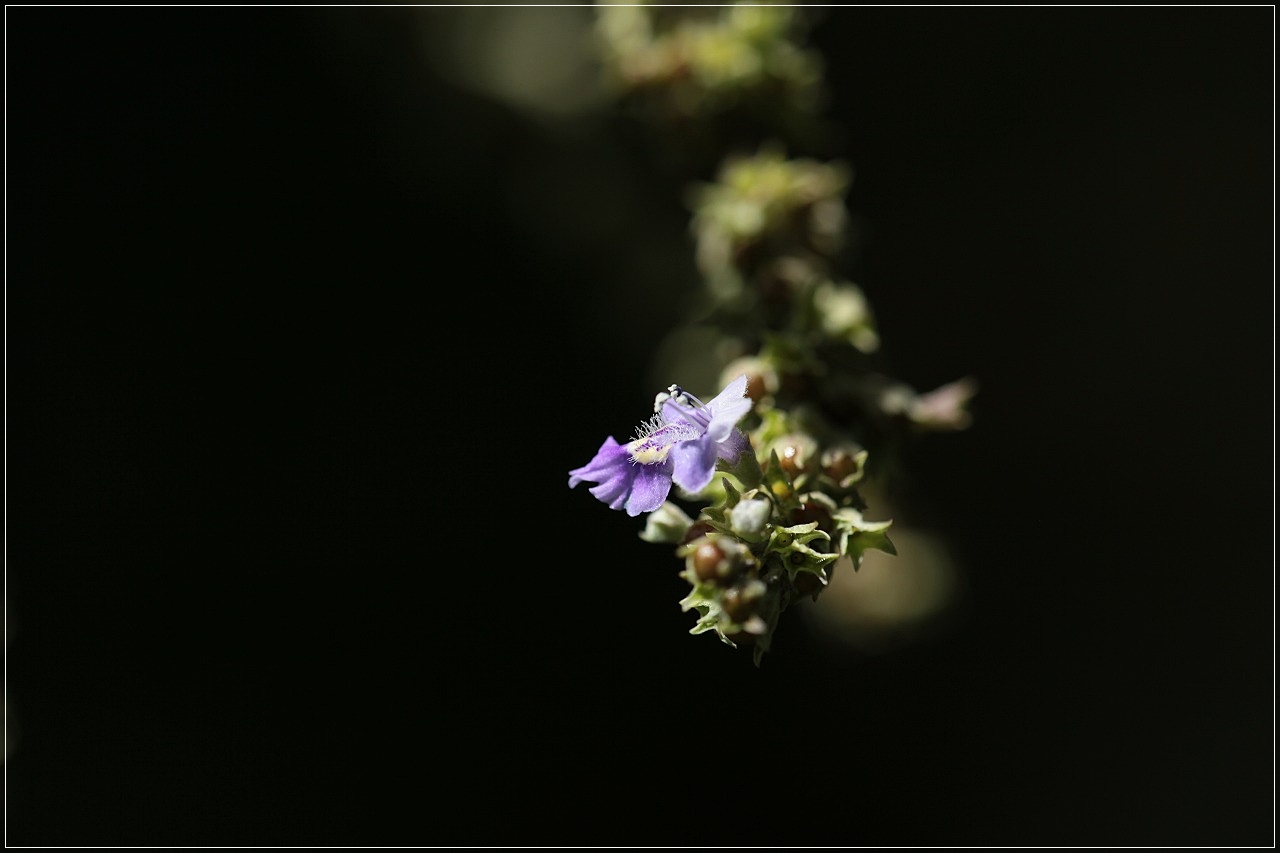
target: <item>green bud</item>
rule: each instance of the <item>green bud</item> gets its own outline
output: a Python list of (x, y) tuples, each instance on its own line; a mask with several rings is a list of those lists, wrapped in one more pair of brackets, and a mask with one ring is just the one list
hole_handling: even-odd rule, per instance
[(639, 534), (641, 539), (647, 542), (663, 544), (675, 544), (681, 542), (693, 524), (693, 520), (677, 505), (667, 500), (656, 510), (648, 515), (643, 531)]

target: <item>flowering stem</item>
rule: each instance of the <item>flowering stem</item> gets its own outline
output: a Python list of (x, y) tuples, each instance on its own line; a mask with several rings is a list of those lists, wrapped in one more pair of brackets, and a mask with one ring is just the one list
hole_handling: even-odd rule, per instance
[[(787, 156), (783, 145), (766, 140), (756, 152), (724, 156), (716, 177), (689, 187), (696, 264), (705, 285), (687, 326), (713, 334), (717, 343), (673, 350), (676, 374), (704, 374), (712, 359), (725, 389), (707, 405), (674, 384), (654, 400), (659, 417), (630, 446), (608, 439), (589, 463), (570, 472), (570, 486), (589, 481), (596, 498), (631, 515), (649, 514), (641, 539), (673, 546), (691, 588), (680, 607), (698, 615), (691, 633), (713, 632), (732, 647), (750, 646), (757, 666), (769, 648), (780, 616), (792, 603), (821, 595), (839, 564), (856, 572), (867, 550), (897, 553), (886, 531), (892, 522), (863, 518), (867, 505), (859, 493), (869, 460), (888, 456), (906, 433), (963, 429), (970, 423), (966, 407), (977, 386), (965, 379), (924, 395), (878, 371), (875, 361), (881, 338), (866, 294), (837, 269), (849, 221), (843, 202), (852, 171), (842, 164)], [(619, 94), (682, 144), (701, 131), (731, 125), (735, 106), (760, 116), (776, 105), (780, 128), (820, 104), (821, 58), (798, 43), (801, 14), (789, 8), (734, 4), (713, 13), (659, 14), (642, 6), (603, 5), (597, 9), (605, 59)], [(666, 497), (675, 486), (680, 499), (704, 504), (692, 517)]]

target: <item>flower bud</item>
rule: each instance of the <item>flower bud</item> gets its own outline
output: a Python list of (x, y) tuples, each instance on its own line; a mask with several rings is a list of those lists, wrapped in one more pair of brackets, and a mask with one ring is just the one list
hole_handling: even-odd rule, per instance
[(687, 530), (679, 543), (682, 547), (696, 540), (713, 531), (714, 529), (710, 523), (706, 521), (699, 521), (692, 524)]
[(792, 433), (781, 436), (772, 443), (778, 455), (780, 466), (793, 481), (809, 468), (817, 452), (817, 443), (813, 438), (803, 433)]
[(720, 568), (726, 556), (722, 550), (711, 539), (707, 539), (695, 549), (690, 558), (690, 564), (699, 580), (706, 582), (719, 578)]
[(863, 469), (867, 455), (866, 451), (851, 444), (842, 444), (827, 450), (822, 454), (821, 463), (823, 473), (838, 484), (844, 486), (861, 479)]
[(746, 394), (757, 404), (764, 397), (778, 393), (779, 378), (776, 370), (771, 363), (757, 356), (744, 356), (731, 361), (720, 373), (726, 383), (731, 378), (744, 374), (748, 377), (748, 381)]
[(744, 624), (755, 614), (767, 590), (766, 584), (756, 579), (751, 579), (739, 585), (725, 589), (721, 597), (721, 606), (725, 614), (736, 624)]
[(848, 342), (860, 351), (868, 353), (873, 352), (878, 348), (879, 342), (865, 296), (857, 286), (846, 282), (824, 282), (814, 290), (814, 305), (821, 322), (822, 331), (834, 339)]
[(813, 498), (809, 497), (789, 513), (789, 524), (796, 525), (817, 522), (818, 529), (828, 534), (833, 534), (835, 530), (834, 519), (830, 511), (824, 504)]
[(644, 529), (639, 535), (642, 540), (653, 543), (677, 543), (686, 539), (694, 521), (678, 506), (667, 500), (656, 510), (648, 515)]
[(759, 540), (764, 532), (771, 514), (772, 506), (768, 500), (751, 499), (740, 501), (730, 512), (730, 525), (735, 532), (749, 540)]
[(731, 536), (712, 534), (693, 540), (679, 549), (677, 553), (685, 558), (686, 566), (685, 578), (695, 583), (714, 584), (725, 581), (740, 574), (755, 563), (755, 559), (748, 547)]

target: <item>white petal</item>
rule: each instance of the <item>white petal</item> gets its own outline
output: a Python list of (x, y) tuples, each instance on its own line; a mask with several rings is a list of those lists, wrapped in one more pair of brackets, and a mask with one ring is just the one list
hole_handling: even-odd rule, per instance
[(751, 409), (753, 405), (752, 399), (746, 396), (748, 378), (745, 373), (729, 382), (726, 386), (706, 407), (712, 418), (706, 432), (718, 443), (724, 441), (736, 425)]

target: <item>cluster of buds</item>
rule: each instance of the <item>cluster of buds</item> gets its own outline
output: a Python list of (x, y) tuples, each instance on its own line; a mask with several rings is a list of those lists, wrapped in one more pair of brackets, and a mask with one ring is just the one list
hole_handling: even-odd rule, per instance
[(718, 324), (741, 332), (791, 333), (848, 343), (864, 354), (876, 351), (879, 341), (867, 300), (858, 287), (834, 275), (835, 260), (847, 238), (848, 216), (842, 199), (850, 180), (848, 167), (840, 163), (824, 163), (805, 158), (787, 159), (780, 148), (771, 144), (752, 156), (731, 155), (722, 163), (716, 181), (697, 185), (688, 193), (693, 213), (691, 227), (696, 239), (696, 260), (708, 292), (707, 311)]
[[(881, 340), (869, 301), (860, 286), (838, 275), (840, 255), (847, 239), (849, 217), (844, 202), (850, 171), (844, 164), (786, 157), (779, 147), (766, 144), (756, 155), (726, 157), (715, 181), (693, 186), (689, 194), (697, 262), (705, 286), (691, 324), (713, 334), (725, 374), (747, 372), (765, 407), (791, 412), (799, 422), (797, 453), (815, 441), (823, 447), (856, 446), (884, 455), (906, 434), (964, 429), (970, 421), (966, 406), (977, 387), (966, 377), (924, 394), (880, 371), (875, 363)], [(676, 355), (675, 370), (692, 370), (706, 358), (705, 336), (702, 350)]]
[(651, 103), (663, 119), (700, 119), (746, 103), (780, 103), (811, 111), (818, 105), (823, 68), (819, 55), (800, 46), (796, 38), (805, 24), (796, 9), (784, 6), (734, 5), (706, 8), (600, 4), (597, 8), (597, 32), (607, 78), (617, 96)]
[(769, 649), (781, 615), (792, 603), (807, 598), (817, 601), (840, 565), (856, 571), (868, 549), (896, 553), (887, 532), (892, 522), (867, 520), (863, 515), (866, 505), (856, 489), (864, 474), (867, 452), (849, 443), (824, 448), (783, 412), (758, 399), (740, 424), (753, 450), (719, 465), (719, 479), (697, 496), (708, 503), (693, 519), (671, 500), (649, 516), (640, 538), (650, 542), (672, 544), (692, 591), (680, 602), (683, 609), (697, 613), (694, 635), (714, 631), (726, 644), (751, 647), (757, 664)]

